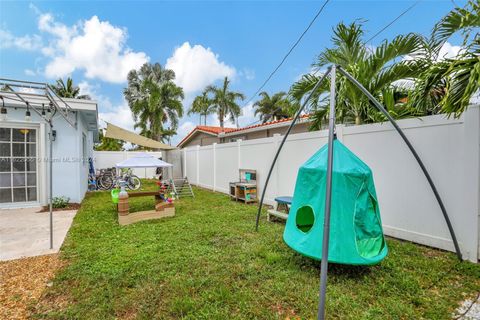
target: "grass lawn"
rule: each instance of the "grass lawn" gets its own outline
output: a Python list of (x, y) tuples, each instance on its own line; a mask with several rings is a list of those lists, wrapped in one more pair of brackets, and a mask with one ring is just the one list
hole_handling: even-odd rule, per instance
[[(267, 223), (263, 218), (258, 234), (254, 229), (254, 218), (257, 207), (231, 202), (228, 196), (195, 188), (196, 199), (183, 199), (176, 203), (176, 217), (161, 220), (142, 222), (124, 227), (118, 226), (116, 214), (107, 192), (89, 194), (83, 202), (61, 251), (61, 257), (65, 265), (56, 275), (53, 283), (31, 309), (32, 316), (37, 318), (100, 319), (122, 318), (159, 319), (193, 318), (200, 319), (256, 319), (315, 318), (317, 307), (320, 263), (304, 257), (289, 249), (282, 241), (283, 223)], [(480, 266), (468, 262), (458, 263), (454, 254), (388, 238), (390, 253), (381, 264), (371, 267), (358, 267), (335, 265), (329, 266), (329, 278), (327, 312), (329, 319), (448, 319), (463, 299), (474, 296), (480, 285)], [(130, 201), (132, 210), (148, 210), (153, 204), (153, 198), (135, 198)], [(150, 189), (157, 187), (149, 181), (145, 188)]]

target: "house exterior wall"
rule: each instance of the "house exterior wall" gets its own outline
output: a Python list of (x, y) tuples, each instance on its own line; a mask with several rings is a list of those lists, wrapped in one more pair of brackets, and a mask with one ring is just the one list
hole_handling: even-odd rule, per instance
[[(53, 197), (64, 196), (69, 197), (71, 202), (81, 202), (88, 187), (88, 157), (93, 157), (93, 132), (87, 130), (87, 126), (85, 121), (82, 116), (82, 112), (77, 112), (77, 130), (69, 124), (60, 116), (56, 115), (53, 121), (53, 128), (56, 132), (56, 138), (53, 142)], [(37, 187), (39, 191), (38, 201), (28, 205), (46, 205), (48, 202), (48, 167), (49, 148), (50, 142), (48, 137), (49, 127), (35, 112), (31, 111), (31, 121), (27, 122), (24, 120), (25, 112), (25, 108), (9, 108), (7, 104), (8, 116), (7, 121), (0, 122), (0, 127), (34, 128), (38, 129), (38, 136), (37, 169), (38, 173), (37, 180)], [(26, 206), (20, 202), (18, 203), (0, 203), (0, 208), (17, 207)], [(84, 136), (85, 138), (85, 149), (83, 146)]]
[[(289, 122), (288, 125), (283, 126), (279, 127), (267, 128), (260, 130), (248, 132), (248, 130), (238, 132), (238, 134), (229, 134), (225, 137), (224, 142), (230, 142), (235, 141), (240, 139), (243, 140), (251, 140), (264, 138), (271, 137), (276, 134), (284, 134), (290, 124)], [(295, 125), (292, 129), (291, 134), (301, 133), (310, 131), (308, 129), (311, 123), (308, 122), (302, 122)]]
[(187, 143), (185, 143), (183, 147), (189, 147), (198, 145), (201, 146), (211, 145), (211, 144), (220, 142), (220, 140), (218, 137), (202, 132), (195, 132), (194, 137), (190, 139)]

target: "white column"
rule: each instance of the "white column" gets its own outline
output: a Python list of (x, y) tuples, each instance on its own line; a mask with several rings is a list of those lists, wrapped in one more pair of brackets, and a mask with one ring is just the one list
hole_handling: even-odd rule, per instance
[(215, 193), (216, 189), (216, 149), (217, 143), (213, 143), (213, 152), (212, 150), (213, 157), (213, 190)]

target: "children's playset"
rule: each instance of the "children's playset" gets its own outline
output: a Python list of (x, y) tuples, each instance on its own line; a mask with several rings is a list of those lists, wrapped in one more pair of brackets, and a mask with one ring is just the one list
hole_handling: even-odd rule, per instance
[[(126, 192), (124, 186), (119, 189), (114, 189), (111, 193), (113, 203), (117, 205), (118, 220), (120, 225), (126, 225), (141, 221), (175, 216), (175, 208), (174, 204), (175, 198), (175, 194), (169, 192), (169, 186), (165, 183), (158, 181), (156, 185), (160, 186), (158, 191), (141, 192)], [(154, 198), (154, 209), (145, 211), (130, 212), (129, 207), (129, 199), (135, 197), (147, 197), (149, 196)]]
[(245, 203), (252, 203), (257, 202), (257, 174), (256, 170), (244, 169), (239, 169), (239, 181), (235, 182), (231, 182), (229, 185), (230, 191), (230, 195), (231, 199), (238, 201), (242, 201)]

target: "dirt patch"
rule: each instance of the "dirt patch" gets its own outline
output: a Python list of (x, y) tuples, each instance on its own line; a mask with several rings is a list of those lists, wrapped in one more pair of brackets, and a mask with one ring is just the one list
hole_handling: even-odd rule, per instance
[[(81, 204), (77, 203), (69, 203), (66, 207), (62, 208), (52, 208), (52, 211), (61, 211), (78, 210), (81, 206)], [(39, 212), (49, 212), (49, 206), (43, 206)]]
[(40, 297), (45, 288), (51, 285), (50, 281), (56, 272), (61, 266), (61, 262), (58, 257), (58, 254), (40, 256), (0, 262), (0, 319), (28, 319), (28, 309), (29, 305)]

